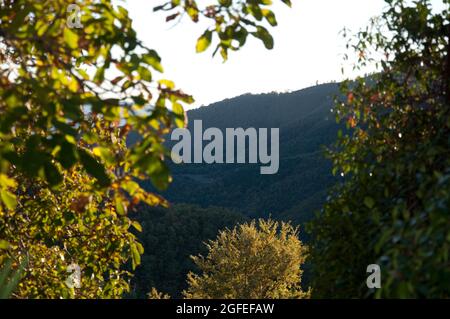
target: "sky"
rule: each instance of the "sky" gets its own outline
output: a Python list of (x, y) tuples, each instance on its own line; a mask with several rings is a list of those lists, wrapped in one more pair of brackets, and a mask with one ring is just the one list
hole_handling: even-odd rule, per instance
[[(380, 14), (385, 6), (384, 0), (294, 0), (292, 9), (281, 3), (274, 5), (273, 10), (277, 16), (278, 26), (269, 29), (275, 40), (274, 50), (266, 50), (261, 42), (249, 37), (245, 47), (239, 51), (230, 53), (228, 61), (224, 63), (219, 54), (213, 60), (211, 47), (208, 51), (199, 54), (195, 52), (196, 39), (203, 33), (206, 25), (192, 23), (187, 17), (178, 24), (165, 22), (166, 12), (154, 13), (151, 8), (166, 1), (144, 0), (129, 0), (118, 3), (128, 9), (139, 38), (149, 47), (154, 49), (160, 54), (165, 71), (164, 77), (175, 81), (176, 85), (185, 92), (193, 95), (196, 101), (190, 108), (208, 104), (247, 93), (281, 92), (294, 91), (320, 83), (343, 80), (341, 69), (344, 63), (345, 41), (339, 32), (345, 27), (355, 32), (368, 24), (370, 18)], [(357, 74), (346, 73), (344, 77), (351, 77)]]

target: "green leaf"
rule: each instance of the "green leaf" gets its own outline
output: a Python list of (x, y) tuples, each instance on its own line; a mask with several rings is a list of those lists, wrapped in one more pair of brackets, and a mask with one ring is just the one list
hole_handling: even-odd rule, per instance
[(177, 103), (173, 103), (172, 110), (175, 114), (179, 115), (184, 116), (184, 110), (181, 104)]
[(63, 168), (68, 169), (72, 167), (76, 163), (78, 159), (76, 150), (76, 146), (74, 144), (67, 141), (64, 141), (60, 146), (61, 148), (56, 157), (59, 162), (63, 167)]
[(243, 46), (245, 43), (248, 35), (248, 31), (244, 28), (243, 27), (236, 31), (234, 32), (233, 37), (238, 41), (240, 46)]
[(132, 265), (133, 271), (136, 267), (136, 266), (140, 264), (141, 262), (141, 257), (139, 253), (139, 251), (135, 243), (132, 243), (130, 246), (131, 251), (132, 255)]
[(258, 26), (256, 32), (252, 32), (252, 35), (259, 39), (263, 42), (266, 49), (273, 49), (274, 43), (273, 38), (270, 34), (264, 27)]
[(169, 174), (169, 170), (164, 166), (163, 165), (164, 169), (161, 170), (156, 172), (150, 176), (150, 179), (153, 185), (160, 191), (166, 190), (171, 182), (171, 178)]
[(272, 27), (277, 25), (277, 21), (275, 15), (272, 11), (267, 9), (263, 9), (262, 11), (263, 15)]
[(187, 7), (186, 10), (187, 13), (193, 22), (198, 22), (198, 18), (199, 12), (198, 8), (195, 6), (193, 6), (191, 5)]
[(144, 253), (144, 248), (141, 243), (137, 242), (136, 241), (136, 246), (138, 250), (139, 253), (142, 254)]
[(181, 104), (177, 103), (173, 103), (172, 110), (175, 115), (176, 115), (175, 119), (175, 123), (177, 126), (177, 127), (181, 128), (185, 126), (185, 115), (184, 110)]
[(101, 187), (108, 187), (111, 183), (111, 181), (105, 170), (104, 166), (101, 164), (86, 151), (85, 150), (81, 150), (80, 152), (79, 150), (80, 159), (86, 171), (92, 176), (97, 179), (98, 183)]
[(143, 61), (154, 68), (156, 70), (162, 73), (164, 71), (162, 66), (160, 62), (161, 62), (161, 59), (157, 53), (153, 50), (149, 50), (148, 53), (143, 55), (142, 58)]
[(250, 12), (255, 18), (256, 20), (261, 21), (261, 20), (263, 16), (261, 8), (258, 5), (254, 4), (250, 4), (248, 7), (248, 8)]
[(17, 204), (17, 200), (15, 195), (5, 189), (1, 189), (0, 192), (1, 198), (3, 202), (9, 210), (13, 210), (16, 208)]
[(158, 81), (159, 84), (164, 86), (168, 88), (169, 89), (174, 89), (175, 85), (176, 84), (172, 81), (166, 79), (162, 79)]
[(212, 38), (212, 32), (208, 30), (206, 30), (202, 36), (201, 35), (197, 41), (196, 50), (197, 53), (203, 52), (210, 46)]
[(133, 181), (127, 181), (122, 183), (122, 188), (129, 193), (130, 196), (134, 196), (141, 188), (140, 188), (139, 184)]
[(126, 215), (126, 209), (124, 205), (123, 204), (122, 198), (120, 196), (116, 196), (115, 198), (115, 202), (116, 212), (120, 215)]
[(152, 75), (149, 69), (145, 68), (146, 67), (139, 66), (137, 70), (138, 73), (141, 79), (145, 81), (150, 82), (152, 81)]
[(70, 48), (74, 49), (78, 47), (78, 35), (69, 28), (64, 28), (63, 37), (65, 42)]
[(94, 79), (93, 79), (96, 84), (100, 84), (104, 81), (105, 71), (105, 66), (98, 68), (94, 76)]
[(371, 209), (375, 204), (374, 200), (370, 197), (365, 197), (364, 199), (364, 203), (367, 207)]
[(109, 148), (105, 147), (95, 147), (93, 150), (93, 154), (100, 158), (106, 163), (112, 165), (115, 163), (115, 157), (113, 153)]
[(137, 231), (142, 232), (142, 226), (138, 223), (140, 222), (134, 221), (130, 224), (137, 230)]
[(13, 179), (8, 177), (7, 175), (3, 174), (0, 173), (0, 187), (15, 187), (17, 186), (17, 182)]
[(44, 165), (44, 171), (46, 179), (50, 186), (53, 186), (57, 185), (61, 183), (63, 179), (61, 174), (58, 169), (54, 164), (50, 162), (46, 162)]
[(118, 11), (119, 15), (118, 13), (119, 18), (124, 19), (126, 19), (128, 16), (128, 10), (127, 10), (123, 7), (122, 6), (118, 6)]
[(226, 46), (220, 46), (220, 53), (224, 61), (226, 61), (228, 58), (228, 51)]
[(0, 249), (8, 249), (10, 247), (10, 243), (4, 240), (0, 240)]

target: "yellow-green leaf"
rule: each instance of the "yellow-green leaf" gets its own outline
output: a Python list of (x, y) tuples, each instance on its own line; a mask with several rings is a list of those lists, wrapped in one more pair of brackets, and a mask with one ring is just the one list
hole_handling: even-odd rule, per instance
[(137, 231), (142, 232), (142, 226), (138, 223), (140, 222), (134, 221), (131, 223), (132, 225)]
[(141, 262), (141, 257), (139, 253), (139, 251), (135, 243), (131, 244), (130, 246), (132, 257), (132, 265), (133, 271)]
[(17, 204), (16, 196), (8, 191), (4, 189), (3, 188), (0, 192), (1, 198), (3, 202), (6, 206), (8, 209), (13, 210), (16, 208)]
[(144, 62), (151, 66), (156, 70), (160, 72), (163, 72), (163, 68), (161, 64), (161, 59), (157, 53), (153, 50), (149, 50), (148, 53), (143, 55), (142, 58)]
[(175, 86), (174, 82), (166, 79), (162, 79), (158, 81), (159, 84), (164, 86), (170, 89), (173, 89)]
[(126, 213), (126, 209), (124, 205), (123, 206), (123, 201), (121, 197), (117, 196), (116, 195), (115, 202), (116, 212), (120, 215), (125, 215)]
[(374, 200), (370, 197), (365, 197), (364, 199), (364, 203), (368, 208), (372, 208), (375, 204)]
[(272, 11), (267, 9), (263, 9), (262, 12), (263, 16), (264, 16), (271, 26), (275, 26), (277, 25), (277, 21), (275, 15)]
[(78, 44), (78, 35), (70, 29), (69, 28), (65, 28), (63, 34), (64, 39), (65, 43), (67, 43), (69, 47), (73, 49), (77, 48)]
[(0, 249), (8, 249), (10, 247), (10, 243), (4, 240), (0, 240)]
[(197, 41), (196, 50), (197, 54), (198, 53), (205, 51), (210, 45), (211, 44), (212, 36), (212, 32), (208, 30), (206, 30), (202, 36), (201, 35)]
[(4, 174), (0, 174), (0, 186), (5, 187), (16, 187), (17, 185), (16, 181), (14, 179), (10, 178), (6, 175)]

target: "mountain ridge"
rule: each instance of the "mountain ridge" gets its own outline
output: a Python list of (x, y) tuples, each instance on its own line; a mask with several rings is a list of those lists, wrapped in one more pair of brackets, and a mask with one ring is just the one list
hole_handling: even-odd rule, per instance
[(170, 202), (195, 204), (205, 207), (212, 205), (235, 209), (250, 217), (282, 216), (300, 224), (311, 217), (313, 212), (320, 207), (325, 198), (326, 190), (336, 181), (331, 175), (331, 164), (324, 158), (322, 148), (335, 140), (338, 128), (331, 111), (334, 96), (339, 92), (339, 85), (335, 83), (328, 83), (288, 93), (266, 93), (257, 95), (247, 94), (218, 102), (188, 111), (188, 129), (192, 131), (194, 120), (202, 120), (204, 130), (209, 127), (216, 127), (220, 129), (241, 127), (245, 129), (250, 127), (263, 128), (280, 127), (280, 168), (278, 174), (268, 176), (259, 174), (259, 164), (190, 164), (170, 165), (174, 180), (171, 186), (163, 194)]

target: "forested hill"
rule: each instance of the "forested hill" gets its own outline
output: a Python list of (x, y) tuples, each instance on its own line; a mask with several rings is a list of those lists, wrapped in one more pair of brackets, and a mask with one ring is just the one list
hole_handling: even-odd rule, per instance
[(324, 158), (322, 146), (332, 143), (336, 137), (338, 127), (331, 109), (334, 97), (338, 91), (338, 84), (324, 84), (290, 93), (275, 93), (256, 95), (249, 94), (226, 100), (188, 112), (189, 126), (192, 134), (193, 120), (199, 119), (203, 120), (203, 129), (209, 127), (228, 128), (276, 128), (280, 128), (280, 165), (278, 173), (273, 175), (260, 175), (259, 170), (260, 164), (183, 164), (170, 166), (175, 180), (164, 196), (174, 203), (194, 203), (206, 207), (211, 205), (234, 208), (251, 217), (271, 215), (276, 218), (291, 219), (299, 223), (309, 218), (315, 209), (319, 208), (325, 197), (327, 189), (332, 185), (334, 179), (331, 175), (330, 163)]

